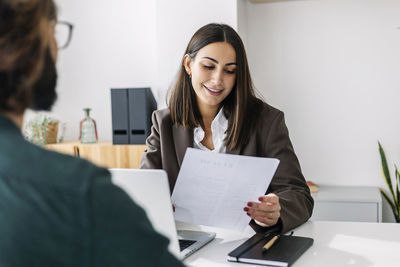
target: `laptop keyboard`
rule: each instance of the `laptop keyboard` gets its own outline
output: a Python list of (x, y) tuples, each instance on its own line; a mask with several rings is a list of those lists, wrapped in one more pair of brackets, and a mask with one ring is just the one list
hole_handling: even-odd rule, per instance
[(196, 242), (197, 241), (191, 240), (187, 240), (179, 239), (180, 252), (181, 251), (182, 251), (190, 246)]

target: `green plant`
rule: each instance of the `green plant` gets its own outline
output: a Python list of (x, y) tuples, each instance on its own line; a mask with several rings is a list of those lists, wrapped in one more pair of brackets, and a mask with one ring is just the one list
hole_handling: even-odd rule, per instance
[[(42, 114), (35, 117), (28, 122), (24, 128), (23, 133), (23, 134), (27, 140), (35, 144), (40, 145), (44, 145), (48, 143), (49, 133), (52, 125), (56, 124), (57, 128), (58, 126), (58, 120), (55, 119), (45, 115)], [(57, 132), (54, 133), (57, 135)]]
[(388, 202), (392, 209), (395, 219), (397, 223), (400, 223), (400, 193), (399, 189), (400, 179), (400, 173), (396, 164), (394, 165), (395, 169), (395, 182), (396, 188), (394, 188), (390, 174), (385, 153), (380, 142), (378, 142), (379, 146), (379, 151), (381, 159), (381, 164), (383, 176), (388, 188), (391, 195), (391, 198), (381, 187), (380, 190), (381, 193)]

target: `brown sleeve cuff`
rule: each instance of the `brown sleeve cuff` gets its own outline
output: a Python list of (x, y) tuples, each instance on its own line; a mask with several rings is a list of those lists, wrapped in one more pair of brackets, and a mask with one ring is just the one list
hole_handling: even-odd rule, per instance
[(281, 219), (279, 218), (278, 222), (275, 225), (267, 227), (263, 227), (259, 225), (253, 220), (251, 220), (249, 224), (253, 229), (254, 231), (258, 233), (275, 232), (281, 233), (283, 227)]

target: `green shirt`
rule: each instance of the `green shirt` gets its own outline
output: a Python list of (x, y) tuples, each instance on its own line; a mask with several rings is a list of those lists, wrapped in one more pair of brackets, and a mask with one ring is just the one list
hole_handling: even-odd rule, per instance
[(184, 265), (167, 251), (168, 240), (154, 231), (143, 209), (136, 205), (125, 192), (111, 183), (110, 175), (108, 171), (83, 160), (43, 149), (26, 141), (18, 129), (11, 121), (0, 115), (0, 266), (96, 266), (182, 266)]

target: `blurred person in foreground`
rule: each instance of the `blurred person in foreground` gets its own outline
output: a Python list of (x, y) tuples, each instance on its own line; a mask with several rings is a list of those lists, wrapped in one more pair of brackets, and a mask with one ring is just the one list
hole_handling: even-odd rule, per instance
[(55, 28), (57, 24), (56, 8), (53, 0), (0, 0), (0, 206), (0, 266), (182, 266), (184, 265), (168, 252), (168, 240), (154, 231), (144, 211), (132, 201), (126, 193), (111, 183), (109, 172), (86, 161), (43, 149), (26, 141), (21, 134), (21, 130), (24, 113), (28, 108), (36, 110), (50, 110), (56, 98), (56, 86), (57, 74), (55, 64), (57, 58), (58, 48), (55, 36)]

